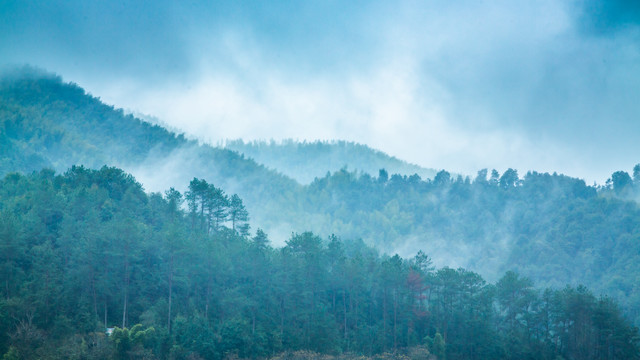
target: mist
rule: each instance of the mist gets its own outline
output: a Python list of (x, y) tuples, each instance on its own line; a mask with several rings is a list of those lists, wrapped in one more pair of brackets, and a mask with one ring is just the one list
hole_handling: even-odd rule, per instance
[(0, 353), (6, 358), (105, 358), (308, 359), (640, 358), (640, 225), (640, 161), (638, 157), (640, 66), (640, 6), (621, 1), (575, 0), (516, 2), (336, 2), (156, 2), (8, 1), (0, 2), (0, 304)]
[(205, 3), (177, 4), (164, 1), (152, 3), (19, 2), (9, 1), (0, 6), (0, 48), (3, 63), (28, 63), (54, 71), (79, 84), (108, 103), (153, 116), (201, 140), (214, 143), (229, 138), (255, 139), (344, 140), (359, 142), (420, 166), (470, 174), (482, 168), (556, 171), (602, 183), (614, 169), (627, 168), (637, 162), (638, 145), (634, 136), (640, 129), (637, 117), (640, 106), (633, 95), (640, 91), (640, 62), (638, 8), (622, 2), (575, 1), (422, 3), (407, 1), (393, 6), (378, 1), (359, 6), (326, 2), (315, 4), (229, 4)]

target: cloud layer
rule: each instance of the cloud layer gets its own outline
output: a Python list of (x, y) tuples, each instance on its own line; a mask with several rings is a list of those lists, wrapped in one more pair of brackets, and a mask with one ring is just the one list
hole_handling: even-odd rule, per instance
[(55, 2), (5, 2), (0, 8), (0, 52), (5, 63), (26, 62), (55, 71), (115, 105), (155, 116), (190, 135), (214, 142), (228, 138), (261, 139), (343, 139), (361, 142), (420, 165), (471, 174), (482, 168), (556, 171), (602, 183), (614, 170), (628, 170), (640, 160), (637, 136), (640, 132), (640, 34), (638, 8), (623, 2), (567, 1), (516, 2), (373, 2), (355, 5), (329, 1), (314, 3), (285, 2), (220, 4), (205, 2), (119, 2), (115, 4), (77, 1)]

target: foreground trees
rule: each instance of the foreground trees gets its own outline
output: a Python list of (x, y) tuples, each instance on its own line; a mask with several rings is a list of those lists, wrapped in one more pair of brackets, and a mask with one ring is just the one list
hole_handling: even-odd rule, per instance
[[(160, 358), (183, 359), (264, 358), (291, 351), (312, 351), (323, 354), (349, 353), (367, 355), (388, 352), (426, 358), (427, 351), (441, 359), (638, 359), (638, 330), (629, 323), (616, 303), (607, 297), (596, 297), (585, 287), (537, 290), (529, 279), (509, 271), (493, 286), (477, 274), (463, 269), (434, 269), (428, 256), (423, 251), (411, 259), (381, 255), (360, 241), (343, 241), (333, 236), (325, 240), (309, 232), (294, 235), (279, 249), (270, 248), (267, 234), (258, 229), (252, 238), (245, 227), (248, 216), (238, 196), (229, 197), (204, 180), (194, 179), (184, 197), (173, 188), (164, 194), (146, 194), (134, 179), (120, 170), (106, 167), (98, 171), (75, 166), (62, 176), (45, 171), (27, 176), (12, 174), (0, 181), (0, 351), (7, 358)], [(105, 336), (106, 327), (117, 327), (112, 336)]]

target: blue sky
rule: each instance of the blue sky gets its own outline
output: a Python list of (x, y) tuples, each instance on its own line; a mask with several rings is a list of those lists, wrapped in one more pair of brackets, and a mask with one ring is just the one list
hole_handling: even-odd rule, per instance
[(222, 2), (200, 1), (4, 1), (0, 2), (0, 63), (5, 64), (28, 63), (57, 73), (113, 105), (155, 117), (189, 134), (215, 143), (226, 138), (263, 139), (344, 139), (361, 142), (420, 165), (471, 174), (482, 168), (554, 171), (603, 183), (614, 170), (630, 170), (640, 159), (640, 6), (630, 1), (371, 1), (282, 1)]

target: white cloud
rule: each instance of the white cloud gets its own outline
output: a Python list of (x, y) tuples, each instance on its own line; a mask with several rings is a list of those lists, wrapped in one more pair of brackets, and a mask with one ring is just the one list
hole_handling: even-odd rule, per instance
[[(613, 139), (604, 137), (592, 143), (586, 135), (588, 128), (601, 129), (600, 123), (617, 109), (631, 114), (638, 106), (617, 96), (638, 88), (636, 83), (621, 75), (630, 70), (633, 79), (638, 77), (638, 49), (628, 44), (635, 38), (589, 38), (576, 27), (573, 3), (552, 1), (520, 2), (447, 3), (426, 6), (422, 3), (404, 3), (393, 8), (383, 5), (354, 21), (353, 27), (367, 28), (374, 47), (352, 44), (359, 51), (372, 55), (353, 70), (350, 58), (340, 59), (350, 71), (325, 72), (304, 72), (289, 68), (291, 59), (261, 41), (262, 36), (240, 26), (213, 34), (196, 27), (183, 36), (189, 43), (191, 66), (182, 79), (173, 76), (160, 86), (149, 86), (143, 77), (95, 81), (94, 92), (115, 105), (153, 115), (191, 135), (213, 143), (226, 138), (261, 139), (344, 139), (362, 142), (414, 163), (473, 175), (480, 168), (518, 168), (522, 174), (527, 170), (556, 171), (603, 182), (612, 171), (611, 166), (633, 166), (628, 155), (614, 164), (597, 148)], [(615, 126), (628, 130), (628, 120), (620, 120)], [(615, 60), (615, 64), (602, 64), (607, 59)]]

